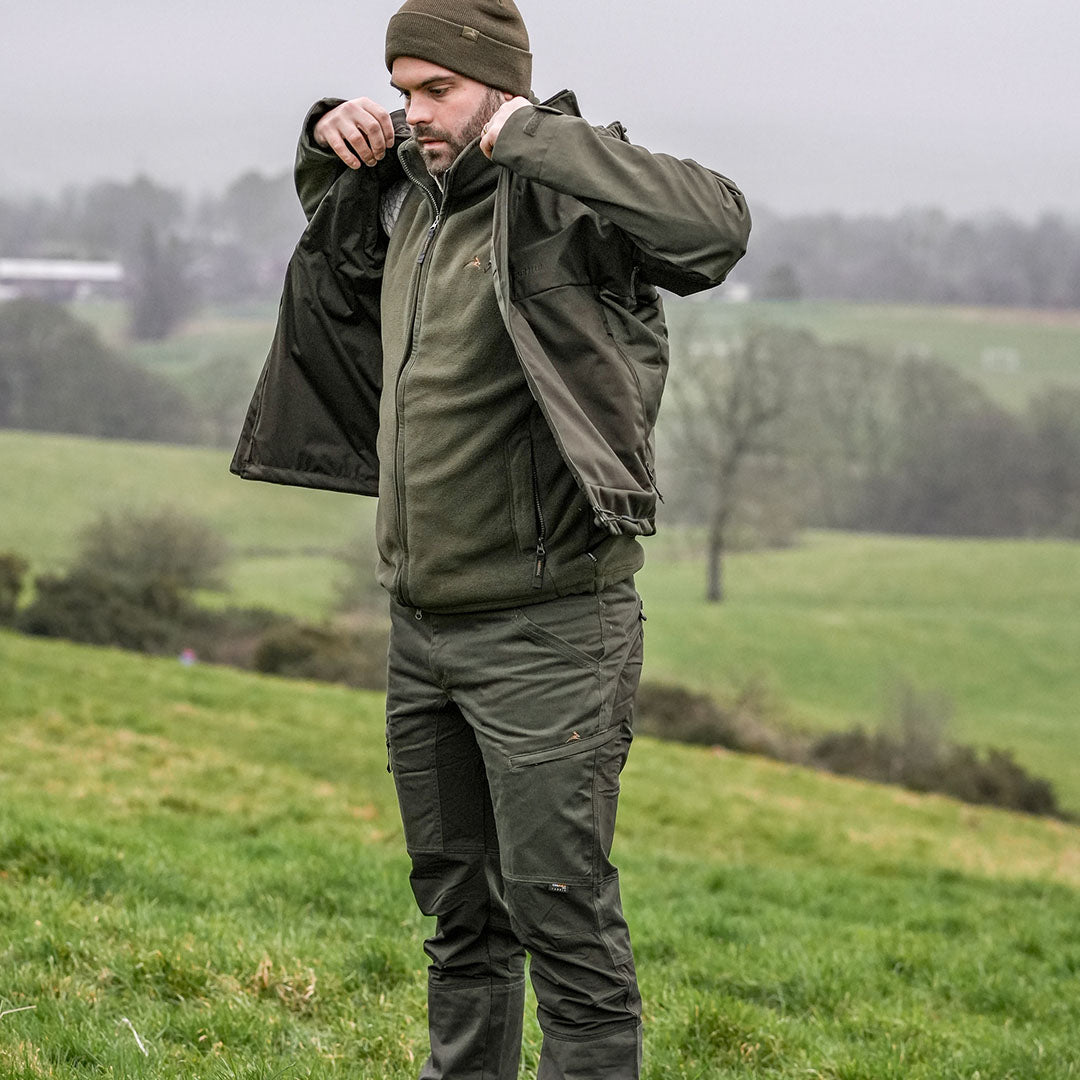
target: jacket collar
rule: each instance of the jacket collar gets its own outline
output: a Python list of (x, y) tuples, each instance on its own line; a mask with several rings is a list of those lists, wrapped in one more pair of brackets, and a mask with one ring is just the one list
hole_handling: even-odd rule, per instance
[(449, 200), (455, 203), (470, 202), (492, 192), (496, 187), (498, 168), (480, 151), (478, 138), (466, 147), (438, 182), (427, 170), (415, 140), (410, 136), (398, 147), (398, 156), (407, 177), (426, 191), (439, 205), (445, 206)]

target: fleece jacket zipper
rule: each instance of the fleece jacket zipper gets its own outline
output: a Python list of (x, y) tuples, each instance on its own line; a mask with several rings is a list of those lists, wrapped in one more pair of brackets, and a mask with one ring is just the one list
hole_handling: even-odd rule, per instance
[(412, 316), (410, 322), (410, 332), (402, 363), (398, 370), (395, 388), (396, 423), (395, 428), (395, 476), (398, 528), (401, 547), (401, 560), (398, 569), (395, 590), (401, 602), (407, 606), (410, 602), (407, 587), (408, 547), (405, 481), (404, 440), (402, 434), (404, 415), (404, 399), (407, 370), (413, 361), (413, 346), (418, 336), (419, 324), (422, 319), (422, 297), (427, 275), (426, 259), (442, 220), (448, 186), (443, 186), (441, 203), (428, 186), (419, 179), (410, 166), (407, 153), (400, 158), (406, 177), (422, 191), (431, 207), (433, 218), (423, 242), (417, 261), (416, 284), (412, 299)]

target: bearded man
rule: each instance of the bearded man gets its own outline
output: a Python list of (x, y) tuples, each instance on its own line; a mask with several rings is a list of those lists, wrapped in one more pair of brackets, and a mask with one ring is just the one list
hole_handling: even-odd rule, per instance
[(388, 23), (385, 60), (406, 108), (395, 114), (368, 97), (317, 103), (305, 123), (297, 158), (297, 186), (309, 223), (289, 267), (276, 335), (232, 465), (243, 477), (377, 495), (378, 577), (391, 598), (386, 737), (419, 908), (438, 921), (427, 943), (430, 1049), (421, 1080), (517, 1080), (522, 1030), (526, 952), (543, 1036), (539, 1080), (630, 1080), (641, 1070), (641, 1004), (616, 870), (610, 860), (620, 775), (631, 742), (633, 702), (641, 666), (643, 612), (632, 578), (644, 560), (638, 538), (656, 531), (652, 433), (669, 357), (659, 287), (684, 295), (718, 284), (744, 252), (750, 221), (739, 189), (714, 171), (631, 145), (620, 123), (593, 128), (566, 90), (541, 104), (531, 93), (531, 57), (525, 24), (513, 0), (408, 0)]

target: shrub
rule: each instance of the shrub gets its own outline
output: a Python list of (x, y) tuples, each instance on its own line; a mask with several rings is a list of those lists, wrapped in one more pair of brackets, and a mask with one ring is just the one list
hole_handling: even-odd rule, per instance
[(207, 523), (172, 508), (164, 507), (145, 513), (129, 511), (104, 514), (81, 532), (75, 569), (123, 580), (142, 587), (163, 584), (180, 591), (202, 588), (220, 588), (223, 584), (223, 570), (229, 558), (228, 542)]
[(1027, 772), (1008, 752), (990, 748), (984, 758), (972, 747), (959, 744), (944, 744), (933, 757), (920, 753), (910, 756), (910, 747), (886, 732), (868, 733), (860, 728), (851, 731), (824, 735), (813, 743), (809, 758), (810, 765), (838, 774), (856, 776), (874, 781), (899, 784), (912, 790), (945, 794), (969, 803), (993, 805), (1022, 812), (1060, 817), (1064, 816), (1050, 782)]
[(258, 671), (286, 676), (345, 683), (350, 686), (383, 690), (386, 685), (386, 633), (384, 629), (343, 630), (328, 626), (294, 623), (270, 629), (260, 640), (255, 650), (253, 665)]
[(164, 582), (141, 583), (80, 568), (66, 575), (43, 575), (36, 579), (34, 601), (17, 618), (16, 627), (26, 633), (94, 644), (111, 645), (151, 653), (169, 652), (179, 647), (181, 623), (188, 607), (178, 590)]
[(916, 791), (942, 793), (970, 803), (992, 805), (1028, 813), (1065, 818), (1050, 782), (1027, 772), (1008, 752), (990, 748), (983, 756), (973, 747), (949, 742), (943, 736), (952, 707), (946, 698), (903, 683), (894, 693), (892, 713), (878, 731), (869, 732), (860, 727), (813, 738), (791, 730), (769, 718), (776, 709), (758, 683), (750, 683), (730, 705), (721, 705), (710, 697), (673, 686), (645, 683), (638, 690), (635, 727), (639, 732), (674, 741), (723, 747), (882, 783), (897, 784)]
[(644, 682), (638, 690), (635, 709), (635, 731), (661, 738), (693, 744), (719, 746), (741, 752), (756, 753), (782, 760), (798, 761), (803, 755), (803, 740), (796, 734), (784, 730), (767, 719), (772, 706), (763, 687), (758, 682), (749, 682), (731, 705), (722, 706), (709, 696), (690, 691), (682, 687)]
[(25, 575), (29, 567), (27, 561), (18, 555), (9, 552), (0, 554), (0, 625), (10, 625), (14, 619)]
[(290, 625), (292, 621), (291, 617), (265, 609), (228, 607), (220, 610), (193, 607), (184, 619), (181, 631), (183, 648), (192, 650), (199, 660), (247, 669), (255, 668), (254, 659), (260, 641), (272, 629)]

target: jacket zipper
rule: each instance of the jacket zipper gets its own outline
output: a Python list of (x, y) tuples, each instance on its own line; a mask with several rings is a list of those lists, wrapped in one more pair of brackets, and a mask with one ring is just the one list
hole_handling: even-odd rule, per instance
[(408, 590), (406, 584), (408, 556), (408, 542), (405, 506), (404, 449), (401, 431), (404, 415), (404, 375), (412, 359), (413, 347), (416, 338), (421, 296), (425, 280), (425, 270), (424, 263), (442, 219), (442, 210), (447, 195), (444, 187), (441, 203), (431, 191), (415, 174), (410, 167), (407, 154), (399, 158), (406, 177), (423, 192), (431, 207), (433, 219), (422, 244), (417, 260), (418, 271), (413, 299), (412, 320), (408, 345), (403, 362), (398, 372), (395, 388), (395, 405), (397, 416), (395, 432), (395, 471), (398, 527), (401, 546), (401, 564), (397, 574), (396, 591), (402, 603), (409, 605)]
[(538, 535), (535, 556), (535, 566), (532, 584), (533, 589), (542, 589), (546, 560), (546, 528), (539, 486), (539, 481), (535, 458), (534, 446), (530, 437), (530, 458), (532, 490), (536, 515), (536, 522)]

